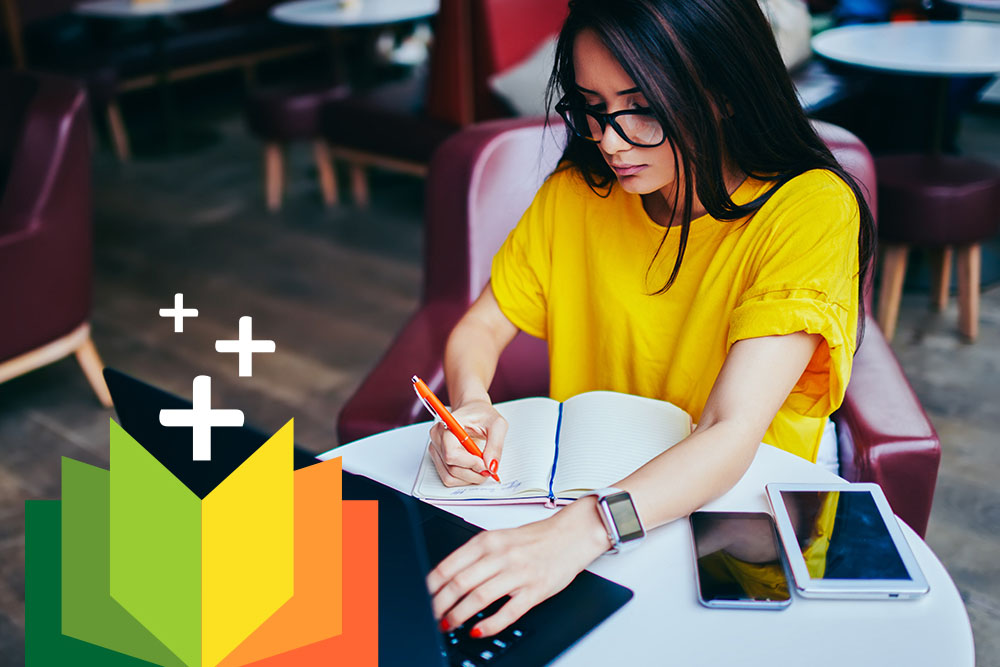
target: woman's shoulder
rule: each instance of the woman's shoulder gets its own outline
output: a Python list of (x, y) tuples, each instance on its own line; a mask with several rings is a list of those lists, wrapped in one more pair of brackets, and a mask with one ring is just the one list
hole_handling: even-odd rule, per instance
[(814, 206), (826, 204), (831, 205), (839, 205), (857, 208), (857, 204), (854, 193), (848, 184), (836, 173), (828, 169), (819, 168), (809, 170), (795, 176), (779, 187), (768, 202), (771, 206), (784, 205), (806, 204)]
[(759, 219), (782, 219), (789, 222), (800, 221), (804, 222), (824, 219), (833, 224), (840, 223), (847, 226), (857, 226), (859, 212), (858, 203), (852, 188), (839, 176), (829, 169), (812, 169), (796, 176), (781, 185), (761, 207), (755, 217)]
[(571, 196), (580, 196), (584, 197), (595, 196), (580, 169), (574, 164), (564, 161), (559, 163), (550, 175), (545, 179), (542, 188), (548, 189)]
[(574, 166), (566, 163), (561, 164), (545, 178), (534, 198), (531, 210), (552, 221), (572, 220), (575, 225), (597, 206), (601, 207), (616, 198), (600, 195), (591, 189), (580, 170)]

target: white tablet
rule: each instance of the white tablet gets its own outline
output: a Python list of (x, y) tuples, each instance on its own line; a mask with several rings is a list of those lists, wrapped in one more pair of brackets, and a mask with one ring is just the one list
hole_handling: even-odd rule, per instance
[(766, 490), (797, 590), (804, 597), (829, 598), (909, 598), (924, 594), (930, 589), (878, 484), (845, 482), (832, 484), (767, 483)]

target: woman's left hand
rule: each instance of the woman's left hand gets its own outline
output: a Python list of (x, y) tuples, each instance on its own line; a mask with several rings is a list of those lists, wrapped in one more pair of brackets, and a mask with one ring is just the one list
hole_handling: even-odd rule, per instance
[(427, 577), (435, 618), (440, 619), (442, 632), (458, 626), (506, 594), (511, 598), (496, 613), (484, 619), (469, 631), (473, 637), (490, 636), (506, 628), (534, 606), (565, 588), (574, 577), (610, 546), (607, 534), (597, 512), (594, 498), (584, 498), (566, 507), (550, 518), (513, 529), (483, 531), (443, 560)]

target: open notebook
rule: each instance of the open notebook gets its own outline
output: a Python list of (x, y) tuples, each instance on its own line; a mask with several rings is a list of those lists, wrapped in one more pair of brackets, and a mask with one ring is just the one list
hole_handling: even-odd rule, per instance
[(692, 418), (683, 410), (667, 402), (609, 391), (593, 391), (577, 395), (561, 403), (549, 398), (540, 397), (520, 399), (494, 405), (509, 425), (498, 472), (501, 483), (488, 479), (480, 485), (448, 488), (442, 483), (426, 451), (413, 488), (413, 496), (439, 504), (464, 503), (478, 504), (544, 502), (549, 505), (566, 504), (591, 490), (606, 487), (620, 480), (691, 433)]

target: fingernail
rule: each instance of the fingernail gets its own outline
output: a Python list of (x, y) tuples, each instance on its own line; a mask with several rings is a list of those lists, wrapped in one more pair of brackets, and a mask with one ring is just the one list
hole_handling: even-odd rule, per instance
[(439, 623), (439, 628), (442, 633), (447, 632), (448, 632), (449, 628), (449, 626), (448, 622), (444, 619), (442, 619)]
[(493, 459), (490, 464), (489, 467), (489, 471), (494, 473), (497, 471), (498, 467), (498, 461), (495, 459)]
[(475, 627), (469, 632), (469, 636), (475, 639), (478, 639), (482, 637), (484, 633), (479, 627)]
[(481, 476), (486, 477), (490, 475), (490, 471), (485, 469), (479, 473)]

